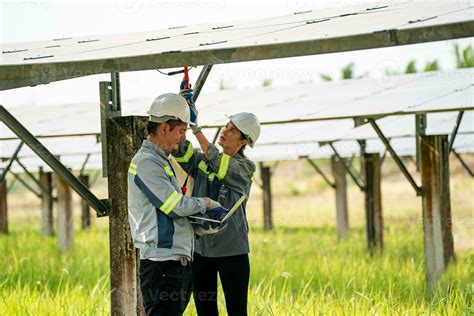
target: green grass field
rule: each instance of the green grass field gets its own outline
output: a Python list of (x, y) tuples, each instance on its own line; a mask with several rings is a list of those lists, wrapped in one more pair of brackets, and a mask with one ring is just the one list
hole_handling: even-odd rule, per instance
[[(469, 251), (457, 256), (457, 261), (444, 276), (431, 299), (426, 298), (425, 293), (422, 240), (419, 232), (408, 231), (403, 227), (392, 226), (387, 229), (385, 254), (371, 257), (366, 251), (364, 233), (362, 229), (353, 230), (350, 241), (335, 243), (335, 231), (333, 227), (310, 228), (279, 228), (269, 233), (253, 227), (251, 235), (252, 248), (251, 263), (252, 268), (249, 303), (249, 311), (251, 315), (378, 314), (403, 314), (466, 315), (474, 313), (473, 302), (473, 280), (474, 251)], [(104, 226), (89, 232), (77, 232), (74, 251), (70, 255), (60, 256), (57, 252), (55, 238), (39, 238), (37, 230), (20, 226), (7, 237), (2, 237), (0, 267), (0, 315), (85, 315), (108, 314), (109, 309), (108, 232)], [(187, 311), (188, 316), (195, 313), (191, 303)], [(220, 307), (223, 312), (225, 303), (221, 299)]]
[[(362, 196), (352, 184), (349, 191), (351, 230), (349, 239), (337, 243), (334, 223), (333, 192), (320, 183), (318, 178), (299, 165), (282, 165), (275, 174), (274, 183), (276, 229), (268, 233), (260, 229), (260, 196), (258, 189), (254, 190), (249, 207), (251, 250), (251, 280), (249, 298), (249, 315), (418, 315), (474, 315), (474, 270), (472, 180), (462, 175), (456, 175), (451, 182), (455, 244), (457, 260), (449, 268), (430, 297), (426, 295), (420, 203), (404, 179), (387, 171), (384, 177), (385, 253), (371, 256), (367, 253), (363, 220)], [(55, 237), (40, 237), (38, 202), (25, 193), (17, 192), (10, 200), (10, 234), (0, 237), (0, 315), (109, 315), (109, 270), (107, 218), (95, 219), (92, 230), (84, 232), (76, 228), (74, 250), (66, 255), (58, 255)], [(298, 187), (292, 186), (290, 173), (306, 181)], [(221, 292), (219, 306), (225, 316), (225, 303)], [(192, 300), (185, 315), (195, 315)], [(103, 186), (96, 188), (100, 197)]]

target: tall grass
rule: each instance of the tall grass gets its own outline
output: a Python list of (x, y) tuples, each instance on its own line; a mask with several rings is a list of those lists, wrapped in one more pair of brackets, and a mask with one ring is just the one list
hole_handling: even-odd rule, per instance
[[(333, 227), (303, 228), (279, 227), (269, 233), (254, 227), (251, 231), (251, 281), (249, 297), (249, 315), (295, 315), (398, 314), (467, 315), (473, 313), (474, 251), (468, 251), (458, 255), (456, 264), (451, 265), (431, 296), (427, 296), (425, 287), (422, 239), (420, 232), (406, 229), (402, 226), (391, 226), (386, 232), (386, 248), (383, 255), (377, 254), (371, 255), (366, 251), (364, 230), (360, 228), (352, 230), (348, 240), (341, 242), (335, 240), (335, 231)], [(100, 315), (109, 313), (108, 233), (104, 225), (89, 232), (77, 232), (75, 248), (71, 253), (62, 256), (57, 252), (55, 238), (39, 238), (37, 230), (19, 225), (9, 235), (0, 237), (0, 315)], [(224, 313), (225, 303), (220, 292), (220, 310)], [(192, 302), (187, 311), (187, 315), (195, 315)]]
[[(251, 279), (249, 293), (249, 315), (474, 315), (474, 232), (472, 220), (474, 216), (473, 198), (474, 188), (472, 179), (464, 176), (456, 163), (452, 163), (451, 191), (454, 240), (457, 258), (429, 296), (425, 287), (425, 279), (421, 215), (421, 203), (389, 158), (384, 164), (382, 194), (383, 200), (385, 252), (371, 255), (367, 252), (364, 225), (363, 194), (349, 181), (349, 211), (351, 231), (346, 241), (336, 242), (334, 193), (308, 166), (300, 162), (281, 163), (273, 176), (274, 218), (277, 228), (269, 232), (261, 231), (261, 193), (255, 184), (248, 206), (248, 216), (251, 227)], [(10, 217), (10, 235), (0, 235), (0, 315), (105, 315), (110, 313), (109, 282), (109, 252), (107, 218), (94, 219), (92, 231), (80, 231), (76, 220), (75, 246), (73, 251), (65, 255), (59, 255), (55, 237), (41, 237), (39, 233), (39, 204), (35, 197), (20, 191), (9, 195)], [(106, 188), (103, 182), (93, 189), (98, 196), (106, 196)], [(225, 303), (221, 292), (219, 298), (219, 309), (225, 316)], [(196, 315), (191, 300), (185, 315)], [(320, 163), (324, 171), (329, 172), (328, 163)], [(78, 199), (75, 195), (75, 204), (78, 211)]]

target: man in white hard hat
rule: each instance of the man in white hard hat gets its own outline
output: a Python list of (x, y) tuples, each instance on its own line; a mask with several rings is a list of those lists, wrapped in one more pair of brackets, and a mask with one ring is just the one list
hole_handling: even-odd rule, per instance
[(147, 315), (182, 315), (189, 301), (191, 292), (191, 274), (190, 263), (193, 257), (194, 241), (194, 232), (187, 216), (198, 214), (212, 214), (213, 218), (220, 219), (228, 212), (217, 203), (206, 197), (202, 198), (183, 196), (170, 160), (170, 154), (178, 149), (178, 144), (186, 139), (186, 130), (190, 120), (190, 111), (185, 99), (181, 96), (172, 93), (162, 95), (154, 100), (149, 111), (148, 135), (142, 146), (132, 160), (128, 172), (128, 207), (130, 228), (135, 247), (140, 250), (140, 285)]

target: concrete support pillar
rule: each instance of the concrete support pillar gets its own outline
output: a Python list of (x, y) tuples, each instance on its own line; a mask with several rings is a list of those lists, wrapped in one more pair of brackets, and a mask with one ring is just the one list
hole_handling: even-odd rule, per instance
[(332, 172), (334, 180), (334, 184), (336, 203), (336, 209), (337, 235), (339, 240), (346, 238), (348, 234), (349, 230), (348, 210), (347, 195), (347, 191), (346, 170), (343, 162), (336, 157), (332, 157), (331, 161), (332, 165)]
[[(88, 203), (83, 199), (81, 199), (81, 227), (84, 231), (85, 230), (89, 229), (91, 226), (90, 207)], [(79, 179), (87, 188), (90, 188), (89, 177), (88, 175), (81, 175), (80, 174)]]
[(260, 166), (262, 186), (263, 194), (262, 193), (263, 205), (263, 209), (264, 229), (268, 230), (273, 228), (272, 211), (272, 205), (271, 182), (271, 171), (270, 167), (265, 166), (261, 161)]
[(366, 224), (366, 228), (368, 248), (372, 250), (376, 249), (382, 251), (383, 249), (383, 221), (382, 210), (381, 187), (381, 171), (380, 154), (364, 154), (365, 191), (365, 204)]
[(43, 192), (41, 192), (41, 219), (42, 217), (41, 234), (44, 236), (49, 236), (53, 235), (53, 208), (52, 185), (52, 172), (44, 172), (40, 168), (39, 176), (39, 180), (42, 187), (46, 190)]
[(145, 136), (145, 130), (147, 119), (143, 117), (128, 116), (107, 119), (107, 155), (108, 187), (109, 197), (112, 201), (111, 213), (109, 217), (110, 259), (111, 314), (128, 316), (142, 313), (143, 306), (139, 287), (138, 268), (139, 264), (138, 253), (133, 244), (128, 220), (127, 187), (128, 171), (131, 160), (140, 147)]
[(61, 253), (71, 250), (73, 248), (74, 238), (73, 212), (72, 201), (72, 196), (71, 189), (67, 182), (58, 174), (56, 174), (57, 200), (57, 228), (58, 248)]
[(7, 182), (5, 178), (0, 184), (0, 234), (8, 234), (8, 213), (7, 194)]
[(449, 175), (448, 137), (445, 135), (438, 135), (436, 136), (420, 136), (420, 143), (421, 169), (422, 191), (422, 203), (426, 268), (426, 279), (429, 286), (433, 285), (439, 277), (445, 270), (448, 264), (454, 260), (454, 247), (452, 230)]

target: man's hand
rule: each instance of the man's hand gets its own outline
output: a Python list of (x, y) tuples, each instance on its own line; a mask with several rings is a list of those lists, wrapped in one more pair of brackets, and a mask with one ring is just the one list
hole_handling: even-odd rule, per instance
[[(229, 210), (223, 207), (222, 206), (219, 202), (212, 200), (211, 200), (209, 205), (207, 208), (206, 214), (212, 219), (219, 221), (222, 221), (228, 213)], [(211, 227), (213, 228), (217, 228), (221, 229), (227, 225), (227, 221), (224, 222), (220, 224), (214, 222), (210, 222)]]

